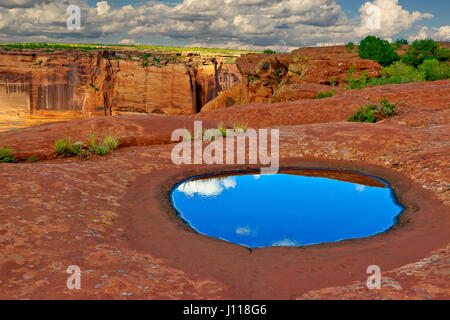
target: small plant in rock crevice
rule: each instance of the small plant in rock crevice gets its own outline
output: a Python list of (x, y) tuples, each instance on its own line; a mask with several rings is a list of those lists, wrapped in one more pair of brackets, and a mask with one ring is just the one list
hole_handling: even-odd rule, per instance
[(115, 150), (119, 147), (119, 136), (112, 134), (108, 132), (103, 139), (103, 143), (99, 144), (96, 132), (93, 126), (89, 133), (88, 137), (88, 141), (86, 145), (82, 142), (73, 142), (72, 138), (68, 135), (63, 139), (55, 141), (55, 150), (59, 155), (63, 157), (67, 157), (78, 156), (82, 160), (89, 160), (93, 154), (98, 155), (105, 155)]
[(380, 120), (386, 118), (393, 116), (398, 114), (396, 104), (392, 103), (389, 103), (387, 99), (382, 99), (379, 106), (375, 104), (371, 104), (365, 105), (359, 108), (355, 113), (350, 116), (347, 120), (351, 122), (364, 122), (375, 123)]
[(316, 97), (316, 99), (328, 98), (333, 97), (336, 93), (336, 91), (333, 87), (332, 89), (326, 92), (320, 92)]
[(17, 162), (17, 160), (15, 154), (15, 150), (10, 148), (6, 148), (0, 147), (0, 163), (13, 163)]

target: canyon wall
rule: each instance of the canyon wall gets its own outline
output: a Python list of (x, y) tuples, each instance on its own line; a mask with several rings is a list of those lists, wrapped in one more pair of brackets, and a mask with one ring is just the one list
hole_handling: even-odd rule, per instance
[(288, 54), (257, 54), (253, 53), (243, 55), (236, 60), (236, 64), (242, 76), (241, 84), (223, 92), (215, 99), (211, 101), (203, 107), (202, 112), (231, 106), (237, 104), (242, 104), (276, 102), (291, 101), (314, 98), (321, 92), (325, 92), (335, 87), (345, 87), (347, 83), (349, 70), (354, 69), (353, 76), (357, 78), (363, 73), (369, 78), (380, 77), (381, 67), (376, 61), (361, 59), (357, 52), (347, 52), (345, 45), (319, 48), (303, 48), (295, 50)]
[(99, 50), (88, 51), (72, 50), (56, 51), (46, 50), (12, 51), (0, 51), (0, 128), (21, 127), (35, 123), (74, 118), (131, 113), (147, 113), (173, 115), (186, 115), (196, 113), (206, 104), (217, 96), (219, 92), (230, 89), (241, 82), (241, 76), (234, 63), (229, 63), (229, 57), (213, 56), (206, 56), (190, 53), (184, 55), (172, 53), (145, 53), (137, 51), (123, 51), (119, 52)]

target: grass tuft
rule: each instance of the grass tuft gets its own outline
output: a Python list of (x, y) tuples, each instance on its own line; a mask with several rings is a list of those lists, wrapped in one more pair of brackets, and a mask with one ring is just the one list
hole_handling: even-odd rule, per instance
[(17, 162), (17, 160), (15, 154), (15, 150), (10, 148), (4, 148), (0, 147), (0, 163), (13, 163)]

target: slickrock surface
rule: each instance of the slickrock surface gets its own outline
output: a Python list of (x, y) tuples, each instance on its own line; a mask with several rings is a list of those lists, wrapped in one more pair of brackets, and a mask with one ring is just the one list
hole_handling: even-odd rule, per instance
[[(302, 248), (275, 248), (250, 250), (196, 234), (185, 226), (170, 207), (168, 192), (173, 184), (183, 178), (201, 173), (219, 171), (227, 166), (174, 165), (171, 160), (172, 145), (164, 144), (124, 147), (109, 155), (82, 162), (76, 159), (43, 161), (38, 163), (0, 164), (0, 176), (3, 186), (0, 191), (0, 299), (33, 298), (163, 299), (218, 298), (305, 299), (449, 299), (450, 187), (450, 162), (449, 81), (432, 82), (370, 88), (339, 93), (336, 97), (328, 99), (234, 107), (199, 114), (197, 118), (228, 122), (230, 117), (256, 127), (276, 127), (280, 129), (280, 155), (283, 166), (298, 165), (353, 169), (384, 178), (392, 183), (400, 201), (406, 202), (408, 209), (399, 226), (386, 233), (369, 238)], [(154, 131), (163, 134), (184, 121), (192, 123), (192, 116), (168, 121), (162, 116), (159, 123), (154, 116), (147, 121), (122, 117), (112, 118), (109, 123), (95, 122), (101, 132), (113, 123), (116, 129), (147, 137)], [(399, 104), (400, 115), (376, 124), (344, 122), (345, 118), (359, 106), (368, 102), (376, 102), (385, 97)], [(366, 268), (371, 264), (380, 265), (382, 272), (382, 289), (370, 291), (363, 285), (367, 279)], [(77, 264), (82, 269), (82, 290), (66, 289), (66, 267)], [(51, 146), (54, 136), (40, 127), (23, 130), (23, 137), (34, 137), (33, 144)], [(79, 128), (83, 136), (91, 123), (77, 120), (66, 123), (52, 124), (52, 132), (64, 133), (64, 127)], [(17, 150), (26, 139), (19, 139), (20, 131), (3, 137)]]
[(305, 99), (297, 101), (270, 104), (266, 103), (233, 106), (223, 109), (202, 112), (192, 116), (197, 119), (212, 119), (216, 121), (245, 123), (254, 128), (262, 128), (270, 126), (288, 126), (311, 123), (321, 123), (337, 121), (344, 121), (362, 105), (373, 103), (378, 104), (383, 97), (397, 104), (400, 115), (384, 121), (398, 123), (413, 127), (435, 126), (441, 124), (448, 124), (450, 120), (450, 115), (448, 111), (450, 104), (449, 94), (450, 90), (450, 81), (446, 80), (441, 81), (412, 83), (396, 85), (377, 86), (363, 89), (347, 90), (337, 90), (335, 97), (322, 99)]
[[(58, 156), (55, 151), (55, 142), (65, 138), (66, 136), (71, 138), (73, 142), (82, 142), (87, 145), (89, 134), (92, 132), (96, 134), (99, 141), (101, 142), (105, 134), (109, 133), (118, 136), (120, 145), (124, 147), (135, 145), (152, 145), (172, 143), (171, 138), (172, 132), (177, 129), (186, 129), (193, 133), (193, 119), (177, 116), (137, 115), (128, 115), (130, 116), (110, 117), (99, 117), (47, 124), (35, 127), (9, 131), (0, 133), (0, 146), (7, 147), (14, 147), (18, 160), (22, 160), (32, 157), (42, 160), (54, 159)], [(202, 123), (204, 129), (217, 128), (217, 122), (207, 120)]]

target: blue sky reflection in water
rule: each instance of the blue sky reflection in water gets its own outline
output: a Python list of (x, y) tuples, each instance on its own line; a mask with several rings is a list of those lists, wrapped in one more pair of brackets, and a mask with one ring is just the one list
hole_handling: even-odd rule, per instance
[(396, 202), (389, 187), (374, 187), (320, 177), (310, 177), (280, 173), (275, 175), (235, 175), (216, 177), (211, 176), (199, 179), (188, 180), (175, 187), (172, 191), (172, 203), (181, 217), (193, 228), (203, 234), (253, 248), (275, 246), (297, 246), (339, 241), (344, 239), (361, 238), (377, 234), (387, 230), (397, 222), (396, 218), (404, 208)]

